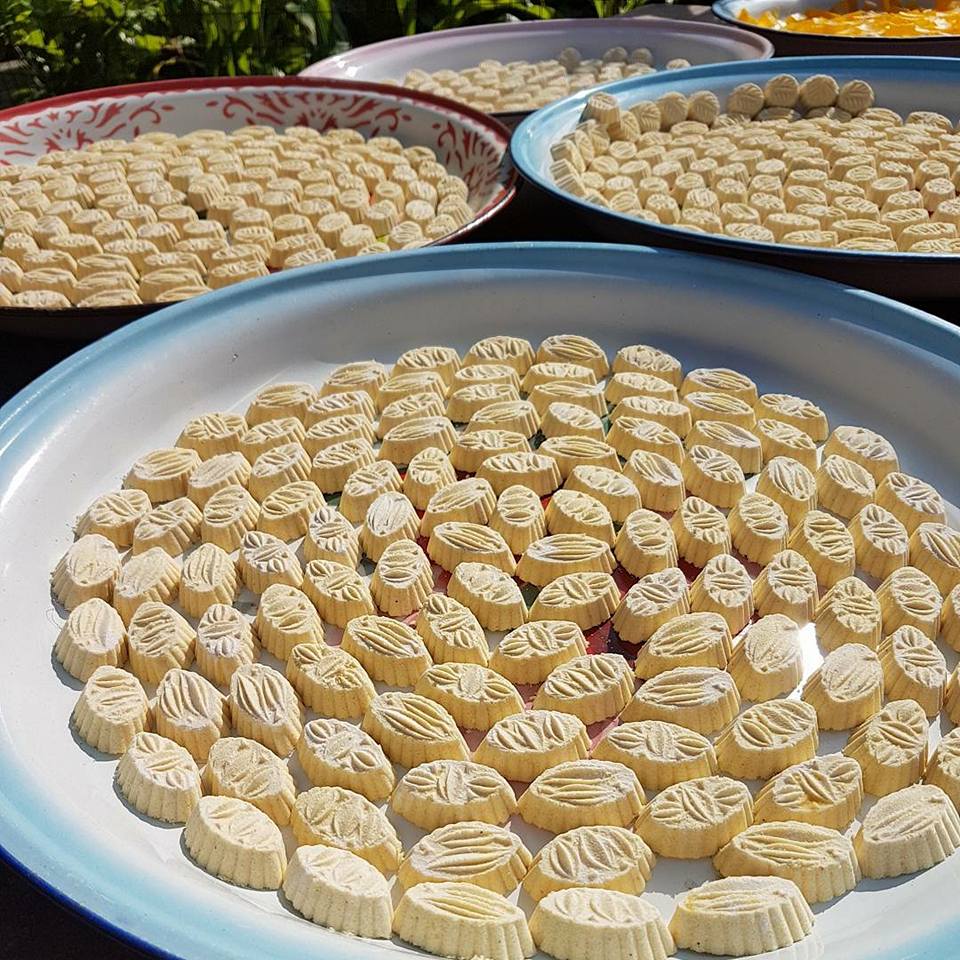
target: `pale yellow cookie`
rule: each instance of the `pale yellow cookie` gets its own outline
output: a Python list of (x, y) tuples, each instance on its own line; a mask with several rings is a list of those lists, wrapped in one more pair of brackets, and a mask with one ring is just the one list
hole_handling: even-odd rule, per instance
[(154, 709), (154, 724), (157, 732), (184, 747), (198, 761), (204, 761), (213, 745), (229, 732), (229, 713), (226, 699), (212, 683), (195, 673), (180, 669), (172, 669), (167, 672), (158, 685)]
[(212, 543), (204, 543), (187, 558), (182, 568), (179, 595), (179, 603), (189, 616), (200, 618), (209, 606), (220, 603), (230, 604), (238, 592), (238, 577), (235, 564), (224, 550)]
[(114, 666), (104, 665), (95, 669), (84, 686), (71, 714), (71, 722), (78, 736), (92, 748), (103, 753), (118, 755), (126, 751), (137, 734), (142, 732), (149, 726), (150, 712), (146, 696), (138, 679), (133, 674)]
[[(499, 429), (517, 433), (526, 438), (532, 438), (541, 427), (541, 418), (533, 404), (526, 400), (503, 400), (485, 405), (472, 414), (465, 429), (467, 433), (491, 429)], [(587, 416), (593, 416), (580, 408), (569, 408)]]
[(348, 850), (371, 864), (385, 875), (397, 870), (402, 854), (402, 848), (394, 828), (380, 809), (362, 795), (337, 786), (312, 787), (297, 796), (291, 814), (292, 831), (299, 845), (322, 845)]
[[(638, 653), (636, 663), (637, 677), (648, 678), (673, 668), (683, 666), (710, 666), (725, 669), (732, 652), (731, 628), (721, 612), (709, 610), (687, 614), (681, 614), (658, 628)], [(724, 571), (712, 571), (722, 579)], [(749, 593), (749, 584), (744, 589)], [(728, 591), (724, 588), (721, 595)]]
[(602, 541), (613, 547), (616, 536), (613, 521), (609, 511), (604, 504), (589, 494), (573, 490), (566, 489), (557, 491), (551, 498), (545, 514), (547, 528), (551, 534), (564, 534), (585, 535)]
[(618, 533), (614, 548), (616, 559), (628, 573), (641, 578), (649, 574), (675, 567), (679, 559), (676, 539), (669, 523), (652, 510), (641, 509), (631, 512)]
[(403, 480), (403, 491), (417, 509), (426, 509), (432, 497), (439, 491), (456, 483), (456, 473), (447, 453), (438, 447), (429, 447), (418, 452), (409, 462)]
[(762, 617), (749, 627), (746, 633), (734, 649), (727, 666), (743, 699), (757, 702), (765, 702), (795, 689), (802, 679), (803, 661), (797, 624), (790, 618), (781, 614), (771, 614)]
[(293, 750), (302, 729), (302, 707), (294, 689), (281, 673), (264, 664), (254, 663), (238, 667), (231, 677), (228, 702), (232, 724), (238, 734), (262, 743), (281, 757), (285, 757)]
[(504, 895), (510, 894), (517, 887), (529, 868), (532, 857), (517, 835), (500, 826), (480, 821), (462, 821), (437, 828), (412, 846), (406, 854), (398, 870), (398, 881), (404, 890), (419, 884), (452, 881), (470, 883)]
[(462, 521), (486, 524), (496, 507), (496, 496), (488, 481), (478, 478), (468, 478), (445, 486), (432, 495), (424, 511), (421, 526), (421, 534), (428, 536), (436, 524), (448, 521)]
[(126, 630), (119, 614), (102, 599), (96, 597), (85, 601), (73, 609), (61, 628), (54, 646), (54, 654), (68, 674), (85, 682), (99, 666), (119, 666), (126, 660), (127, 652)]
[(214, 604), (205, 610), (198, 623), (196, 634), (196, 665), (202, 675), (217, 685), (228, 685), (233, 672), (241, 665), (252, 663), (256, 656), (258, 646), (249, 621), (237, 610), (227, 604)]
[(744, 475), (740, 465), (728, 454), (706, 445), (698, 444), (689, 448), (681, 469), (683, 481), (687, 491), (692, 495), (700, 498), (717, 507), (726, 508), (734, 506), (745, 492)]
[(512, 683), (493, 671), (479, 664), (451, 662), (432, 666), (422, 673), (415, 686), (414, 692), (434, 700), (445, 707), (460, 727), (467, 729), (486, 730), (504, 717), (524, 711), (523, 702)]
[(960, 533), (943, 523), (921, 523), (910, 536), (909, 545), (909, 559), (911, 564), (930, 577), (942, 593), (946, 594), (960, 584)]
[(956, 808), (960, 799), (960, 728), (955, 728), (943, 736), (930, 756), (924, 774), (924, 782), (938, 786), (948, 795)]
[(895, 877), (927, 869), (948, 858), (960, 845), (960, 816), (947, 795), (935, 784), (920, 784), (907, 787), (880, 799), (866, 815), (854, 839), (854, 848), (864, 875), (871, 878)]
[(143, 490), (149, 497), (152, 503), (158, 503), (186, 496), (188, 476), (201, 462), (200, 456), (194, 449), (174, 447), (152, 451), (136, 461), (124, 480), (124, 487)]
[(865, 645), (848, 642), (829, 653), (821, 665), (805, 682), (802, 692), (802, 699), (813, 705), (817, 711), (820, 729), (827, 730), (849, 729), (861, 723), (879, 710), (883, 699), (883, 672), (877, 655)]
[(587, 960), (597, 948), (606, 955), (630, 957), (639, 960), (663, 960), (674, 953), (676, 948), (673, 939), (656, 907), (644, 899), (614, 890), (583, 888), (572, 888), (552, 892), (539, 902), (531, 917), (530, 928), (535, 942), (541, 951), (560, 960)]
[(733, 837), (714, 857), (714, 866), (722, 876), (772, 876), (794, 881), (809, 903), (821, 902), (841, 895), (854, 887), (860, 879), (860, 871), (851, 841), (834, 829), (794, 821), (758, 823)]
[(689, 612), (689, 593), (686, 579), (681, 570), (675, 566), (646, 575), (638, 580), (622, 598), (613, 617), (613, 626), (622, 640), (631, 643), (643, 643), (660, 627), (675, 617)]
[(800, 625), (809, 622), (814, 618), (819, 597), (816, 575), (804, 557), (794, 550), (786, 549), (775, 555), (764, 568), (754, 583), (753, 596), (756, 610), (762, 617), (776, 612), (788, 616)]
[(642, 808), (636, 824), (636, 831), (658, 855), (681, 859), (698, 859), (713, 855), (733, 837), (748, 827), (753, 818), (753, 806), (750, 792), (743, 783), (721, 776), (711, 776), (679, 782), (665, 788)]
[(200, 530), (200, 535), (203, 542), (210, 542), (229, 552), (238, 548), (245, 535), (255, 529), (260, 516), (260, 507), (256, 500), (240, 485), (231, 485), (217, 491), (204, 504)]
[(97, 498), (78, 519), (75, 531), (78, 539), (90, 534), (97, 534), (107, 538), (116, 546), (122, 549), (132, 544), (134, 531), (138, 522), (150, 509), (150, 500), (144, 491), (133, 489), (126, 489), (105, 494)]
[(255, 889), (275, 890), (280, 886), (286, 866), (286, 855), (282, 836), (276, 824), (253, 805), (237, 798), (208, 796), (201, 799), (190, 815), (184, 831), (184, 844), (191, 858), (206, 872), (232, 883)]
[(358, 536), (351, 523), (333, 506), (321, 505), (313, 513), (309, 519), (303, 546), (304, 559), (308, 562), (315, 560), (331, 561), (355, 569), (359, 560), (360, 549)]
[(888, 473), (877, 487), (876, 502), (889, 511), (899, 520), (911, 534), (924, 522), (946, 523), (946, 511), (943, 499), (934, 487), (920, 479), (898, 471)]
[(602, 623), (613, 615), (620, 600), (620, 591), (610, 574), (602, 572), (577, 572), (560, 575), (541, 590), (530, 609), (530, 620), (571, 620), (583, 629), (588, 629)]
[(443, 569), (452, 572), (460, 562), (482, 562), (495, 566), (509, 574), (514, 574), (516, 563), (510, 548), (499, 533), (481, 525), (459, 521), (450, 521), (436, 525), (431, 532), (427, 548), (428, 557)]
[(611, 574), (616, 565), (613, 555), (608, 545), (602, 540), (580, 533), (562, 533), (544, 537), (530, 544), (523, 553), (516, 567), (516, 574), (519, 579), (543, 588), (559, 577), (567, 574), (590, 573)]
[(541, 683), (554, 669), (586, 653), (586, 644), (582, 629), (574, 622), (567, 620), (545, 620), (526, 623), (506, 634), (494, 650), (490, 658), (490, 667), (517, 684)]
[(374, 614), (376, 609), (367, 583), (356, 570), (331, 561), (323, 560), (312, 560), (307, 565), (304, 575), (304, 592), (316, 609), (321, 619), (325, 622), (342, 629), (355, 617)]
[(338, 647), (329, 647), (321, 643), (303, 643), (293, 648), (287, 661), (286, 676), (306, 706), (325, 716), (341, 718), (361, 717), (377, 693), (372, 682), (356, 658)]
[(902, 626), (880, 644), (877, 650), (884, 676), (884, 686), (887, 697), (895, 699), (910, 699), (916, 701), (927, 716), (936, 716), (943, 705), (948, 673), (943, 655), (932, 640), (920, 630), (911, 626)]
[(316, 423), (328, 418), (351, 414), (361, 414), (371, 421), (376, 420), (376, 410), (369, 394), (361, 390), (329, 394), (319, 394), (312, 399), (307, 407), (303, 422), (308, 429)]
[(621, 523), (625, 521), (628, 515), (641, 506), (640, 494), (631, 479), (616, 470), (605, 467), (585, 464), (573, 467), (565, 483), (565, 489), (574, 490), (587, 493), (597, 499), (608, 509), (614, 522)]
[(463, 737), (449, 713), (439, 704), (427, 698), (411, 693), (393, 691), (381, 694), (376, 697), (364, 715), (361, 727), (377, 741), (392, 761), (406, 767), (411, 767), (436, 759), (468, 759), (469, 752)]
[[(582, 436), (602, 441), (606, 435), (602, 419), (594, 412), (579, 405), (557, 401), (549, 404), (540, 419), (539, 428), (544, 437), (575, 436)], [(539, 416), (533, 404), (529, 404), (535, 416)]]
[(489, 767), (466, 760), (435, 760), (418, 766), (408, 771), (398, 784), (391, 798), (391, 806), (396, 813), (425, 830), (434, 830), (439, 827), (466, 821), (480, 821), (484, 823), (503, 824), (516, 810), (516, 802), (512, 788), (501, 775)]
[(142, 732), (137, 734), (121, 757), (116, 770), (116, 784), (119, 791), (132, 807), (146, 816), (169, 823), (185, 823), (200, 800), (202, 790), (199, 771), (194, 760), (186, 750), (172, 741), (153, 733)]
[(787, 516), (780, 504), (761, 493), (750, 493), (743, 496), (734, 506), (727, 517), (733, 546), (748, 560), (764, 566), (787, 547), (789, 528)]
[(293, 908), (312, 922), (349, 935), (374, 939), (387, 939), (391, 936), (392, 904), (388, 885), (382, 874), (369, 863), (347, 850), (317, 845), (299, 847), (291, 858), (284, 876), (283, 893)]
[(705, 883), (682, 896), (670, 921), (669, 928), (677, 947), (714, 955), (747, 956), (785, 948), (806, 938), (813, 930), (814, 916), (798, 887), (790, 880), (773, 877), (731, 877)]
[(532, 710), (505, 718), (491, 728), (475, 751), (474, 759), (499, 771), (506, 779), (531, 781), (544, 772), (563, 762), (586, 758), (589, 751), (589, 739), (582, 721), (573, 715), (552, 711)]
[(249, 480), (252, 468), (248, 460), (238, 450), (212, 456), (196, 467), (189, 476), (187, 490), (189, 498), (202, 509), (214, 494), (227, 487), (236, 486), (245, 487)]
[(839, 581), (824, 594), (817, 606), (815, 620), (817, 641), (821, 649), (827, 653), (846, 643), (860, 643), (875, 651), (879, 643), (883, 631), (881, 607), (880, 601), (864, 581), (852, 576)]
[(608, 653), (578, 657), (556, 667), (548, 676), (538, 691), (533, 705), (535, 709), (559, 711), (576, 715), (587, 725), (618, 714), (634, 694), (634, 683), (630, 669), (623, 656)]
[(407, 624), (387, 617), (377, 616), (358, 616), (349, 621), (344, 630), (341, 646), (343, 651), (355, 657), (373, 679), (394, 686), (413, 686), (421, 675), (433, 663), (418, 633)]
[(310, 402), (315, 398), (317, 390), (312, 385), (300, 382), (273, 383), (259, 390), (248, 407), (245, 416), (247, 423), (251, 425), (282, 417), (294, 417), (303, 421)]
[(305, 724), (297, 744), (296, 755), (310, 782), (316, 786), (330, 786), (341, 787), (361, 794), (373, 802), (383, 801), (390, 796), (396, 781), (392, 766), (375, 740), (356, 726), (343, 720), (321, 717)]
[(855, 544), (857, 565), (870, 575), (883, 579), (895, 570), (908, 564), (909, 544), (906, 528), (890, 513), (880, 506), (870, 503), (851, 519), (849, 528)]
[(213, 743), (203, 771), (204, 791), (212, 795), (233, 797), (247, 801), (269, 816), (279, 827), (289, 823), (296, 792), (294, 781), (285, 763), (267, 748), (255, 741), (239, 737), (224, 737)]
[(527, 620), (527, 608), (516, 582), (507, 574), (498, 568), (486, 563), (467, 562), (459, 564), (451, 577), (447, 588), (449, 596), (460, 602), (473, 612), (482, 627), (489, 630), (499, 631), (513, 629)]
[[(361, 438), (356, 438), (337, 442), (319, 451), (308, 464), (308, 469), (302, 477), (285, 477), (283, 482), (288, 482), (293, 479), (311, 479), (325, 495), (342, 491), (349, 477), (360, 468), (371, 465), (375, 459), (375, 454), (368, 440)], [(251, 478), (251, 493), (257, 496), (253, 488), (253, 478)], [(301, 462), (295, 467), (300, 473)], [(304, 450), (304, 456), (309, 458)]]
[(837, 426), (832, 432), (823, 448), (822, 453), (824, 460), (835, 453), (865, 467), (876, 483), (880, 483), (887, 474), (899, 470), (899, 464), (896, 452), (890, 443), (879, 434), (864, 427), (850, 426)]
[(51, 580), (52, 591), (55, 597), (67, 610), (71, 610), (88, 600), (98, 598), (108, 602), (113, 599), (115, 586), (122, 576), (120, 554), (112, 542), (102, 535), (94, 533), (84, 535), (73, 543), (54, 569)]
[(876, 597), (882, 612), (883, 630), (888, 636), (904, 625), (916, 628), (932, 639), (936, 638), (940, 630), (941, 609), (943, 605), (942, 597), (935, 583), (924, 573), (914, 567), (908, 566), (893, 571), (877, 589)]
[(758, 438), (751, 430), (744, 426), (719, 420), (700, 419), (691, 427), (684, 440), (687, 449), (695, 445), (703, 445), (725, 452), (738, 463), (745, 474), (759, 473), (763, 463), (762, 447)]
[(801, 463), (813, 472), (817, 470), (817, 447), (807, 433), (789, 424), (776, 420), (760, 418), (754, 428), (760, 442), (764, 463), (768, 462), (775, 457), (784, 456)]
[(844, 755), (856, 760), (862, 770), (864, 791), (881, 797), (919, 780), (926, 764), (928, 724), (921, 707), (915, 701), (906, 699), (891, 701), (852, 732), (843, 750)]
[(486, 664), (489, 657), (488, 643), (483, 630), (473, 613), (461, 603), (443, 594), (430, 594), (417, 616), (416, 629), (435, 663), (457, 662)]
[(850, 824), (859, 811), (863, 798), (863, 780), (859, 764), (854, 759), (835, 753), (815, 757), (789, 767), (767, 782), (756, 795), (754, 803), (755, 822), (780, 821), (799, 821), (842, 831)]
[(395, 374), (411, 371), (428, 370), (439, 374), (446, 384), (450, 384), (461, 365), (460, 357), (455, 349), (449, 347), (432, 345), (414, 348), (407, 351), (399, 356), (391, 372)]
[(379, 388), (387, 378), (388, 372), (384, 365), (373, 360), (343, 364), (331, 373), (320, 387), (320, 394), (324, 396), (331, 394), (361, 390), (369, 395), (373, 401), (377, 400)]
[(255, 628), (263, 648), (281, 660), (287, 660), (293, 648), (298, 644), (323, 641), (323, 625), (315, 608), (307, 595), (297, 588), (284, 584), (276, 583), (268, 587), (261, 596), (254, 623)]
[(723, 617), (732, 635), (738, 634), (748, 622), (753, 614), (754, 604), (750, 577), (741, 562), (729, 554), (721, 553), (708, 560), (690, 588), (690, 606), (693, 611), (715, 613)]
[(776, 699), (756, 704), (743, 712), (716, 738), (715, 747), (720, 771), (742, 779), (767, 779), (794, 764), (810, 759), (815, 755), (818, 743), (817, 713), (811, 705), (802, 701)]
[(819, 501), (823, 507), (846, 519), (852, 518), (874, 500), (876, 486), (873, 478), (863, 466), (845, 457), (834, 454), (825, 458), (816, 473), (816, 483)]
[(730, 674), (716, 668), (702, 667), (679, 667), (662, 673), (645, 682), (621, 714), (621, 719), (626, 722), (638, 720), (661, 720), (678, 724), (704, 734), (719, 731), (735, 717), (740, 707), (740, 696)]
[(710, 741), (694, 731), (671, 723), (655, 720), (619, 723), (610, 728), (597, 743), (591, 754), (594, 759), (616, 761), (631, 768), (645, 788), (658, 791), (677, 783), (717, 773), (717, 759)]
[(633, 371), (655, 375), (679, 387), (682, 381), (682, 369), (679, 360), (661, 349), (649, 345), (642, 344), (620, 347), (613, 362), (612, 369), (614, 373)]
[(370, 592), (378, 608), (388, 616), (403, 617), (419, 609), (431, 592), (433, 585), (433, 576), (428, 558), (414, 540), (402, 539), (393, 542), (383, 551), (370, 582)]
[(604, 378), (609, 371), (609, 363), (603, 349), (594, 341), (584, 336), (573, 334), (560, 334), (546, 337), (537, 349), (536, 363), (557, 362), (579, 364), (590, 369), (597, 378)]
[(176, 443), (177, 447), (194, 449), (205, 460), (220, 454), (239, 450), (239, 442), (249, 425), (242, 415), (231, 413), (209, 413), (191, 419), (184, 427)]
[(286, 417), (266, 421), (250, 428), (239, 439), (239, 450), (252, 465), (264, 452), (291, 443), (301, 444), (306, 432), (302, 422), (298, 418)]
[(399, 939), (436, 955), (462, 960), (484, 957), (490, 960), (522, 960), (536, 953), (523, 911), (498, 894), (470, 883), (442, 882), (416, 885), (405, 892), (398, 903), (393, 922), (393, 929)]
[(248, 589), (257, 594), (262, 594), (272, 585), (284, 585), (297, 588), (301, 585), (303, 578), (302, 569), (294, 551), (285, 543), (274, 536), (256, 531), (251, 531), (244, 535), (239, 546), (238, 568), (243, 582)]
[(699, 497), (691, 496), (684, 500), (671, 519), (670, 523), (676, 540), (679, 556), (694, 566), (703, 567), (708, 560), (720, 554), (730, 553), (731, 547), (730, 533), (725, 516), (718, 509)]
[(819, 583), (828, 588), (845, 578), (853, 575), (855, 568), (855, 550), (853, 538), (842, 522), (824, 511), (810, 510), (797, 523), (788, 541), (788, 546), (805, 558), (814, 572)]
[(791, 525), (795, 525), (801, 521), (805, 514), (817, 506), (817, 490), (816, 481), (813, 474), (799, 462), (786, 457), (775, 457), (769, 460), (757, 480), (756, 492), (771, 498), (782, 507)]
[(172, 608), (156, 601), (147, 601), (139, 606), (131, 618), (128, 627), (128, 656), (130, 668), (144, 683), (159, 683), (168, 670), (178, 667), (188, 667), (193, 660), (195, 647), (195, 634), (189, 623)]

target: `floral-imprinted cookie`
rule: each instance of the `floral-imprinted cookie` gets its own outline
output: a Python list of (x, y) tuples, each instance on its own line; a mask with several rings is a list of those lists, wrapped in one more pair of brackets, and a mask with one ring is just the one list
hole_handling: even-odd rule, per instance
[(585, 759), (589, 752), (589, 738), (584, 724), (575, 716), (553, 711), (531, 710), (502, 719), (490, 729), (475, 751), (473, 759), (495, 769), (508, 780), (531, 781), (545, 771), (567, 761)]
[(158, 734), (142, 732), (136, 735), (118, 763), (116, 775), (116, 786), (130, 805), (146, 816), (169, 823), (185, 823), (192, 811), (199, 802), (202, 790), (199, 771), (194, 760), (184, 748)]
[(765, 784), (754, 798), (754, 818), (757, 823), (769, 821), (798, 821), (843, 831), (858, 813), (863, 799), (863, 780), (859, 763), (848, 757), (835, 753), (815, 757), (787, 768)]
[(392, 761), (408, 768), (436, 759), (468, 759), (469, 750), (454, 720), (443, 706), (425, 697), (416, 694), (393, 691), (381, 694), (376, 697), (364, 715), (361, 727), (377, 741)]
[(383, 751), (373, 738), (353, 724), (337, 719), (321, 717), (305, 724), (296, 748), (297, 757), (310, 782), (317, 786), (338, 786), (361, 794), (374, 802), (379, 802), (389, 797), (395, 784), (395, 774)]
[(716, 732), (728, 724), (739, 711), (740, 697), (732, 677), (723, 670), (710, 667), (679, 667), (664, 672), (644, 682), (620, 716), (623, 721), (648, 720), (661, 720), (678, 724), (704, 734)]

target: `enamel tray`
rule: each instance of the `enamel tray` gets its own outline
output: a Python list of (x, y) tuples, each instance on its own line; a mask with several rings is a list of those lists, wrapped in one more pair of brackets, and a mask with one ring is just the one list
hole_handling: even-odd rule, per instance
[[(111, 138), (126, 140), (154, 131), (184, 135), (199, 128), (231, 131), (254, 123), (276, 127), (306, 125), (321, 130), (336, 126), (359, 130), (367, 138), (379, 135), (395, 136), (404, 146), (425, 145), (433, 148), (442, 164), (466, 181), (475, 217), (438, 244), (460, 240), (513, 201), (516, 175), (505, 158), (510, 133), (495, 119), (464, 105), (427, 94), (347, 79), (280, 77), (247, 77), (243, 78), (197, 78), (128, 85), (65, 95), (0, 111), (0, 166), (29, 164), (48, 152), (81, 147), (91, 142)], [(0, 331), (25, 335), (91, 340), (163, 305), (149, 303), (130, 306), (52, 310), (0, 307)]]
[[(723, 235), (699, 234), (668, 225), (650, 223), (597, 206), (558, 189), (549, 173), (551, 144), (575, 127), (589, 92), (573, 95), (539, 111), (524, 121), (511, 138), (511, 155), (522, 176), (547, 193), (557, 206), (565, 205), (594, 236), (615, 242), (632, 242), (686, 249), (733, 257), (810, 273), (901, 299), (935, 299), (960, 297), (960, 272), (956, 271), (957, 255), (884, 253), (800, 247), (744, 240)], [(914, 110), (926, 109), (957, 116), (955, 89), (960, 79), (960, 59), (919, 57), (846, 57), (775, 58), (765, 62), (717, 64), (619, 81), (602, 87), (628, 108), (640, 100), (653, 100), (673, 90), (689, 95), (700, 90), (711, 90), (723, 104), (730, 91), (740, 83), (753, 82), (763, 86), (770, 77), (790, 72), (800, 80), (820, 72), (832, 75), (841, 83), (851, 79), (863, 79), (874, 87), (877, 105), (891, 108), (905, 115)]]
[[(711, 8), (716, 18), (771, 41), (779, 56), (822, 55), (870, 55), (957, 56), (960, 51), (960, 36), (950, 35), (894, 38), (863, 36), (836, 36), (766, 28), (738, 19), (743, 11), (754, 17), (771, 11), (782, 17), (812, 9), (829, 9), (835, 4), (829, 0), (715, 0)], [(916, 0), (909, 5), (924, 8), (935, 8), (935, 0)]]
[[(485, 59), (536, 61), (555, 58), (567, 45), (577, 47), (585, 57), (599, 57), (613, 46), (650, 48), (660, 69), (670, 59), (683, 57), (695, 65), (733, 60), (768, 59), (774, 50), (770, 40), (716, 23), (691, 23), (647, 17), (630, 19), (569, 19), (482, 25), (437, 31), (382, 41), (332, 56), (306, 67), (299, 75), (311, 77), (332, 77), (379, 82), (401, 82), (408, 71), (416, 67), (428, 71), (470, 68)], [(492, 115), (512, 128), (530, 111), (496, 112)]]
[[(882, 298), (792, 273), (669, 251), (614, 246), (500, 245), (425, 250), (290, 271), (174, 306), (137, 322), (78, 353), (42, 377), (0, 410), (0, 663), (0, 848), (44, 889), (113, 933), (163, 954), (187, 960), (303, 960), (372, 960), (389, 955), (424, 956), (396, 942), (372, 943), (333, 934), (294, 915), (276, 893), (244, 891), (206, 875), (182, 853), (180, 828), (162, 827), (132, 813), (113, 791), (114, 761), (81, 746), (67, 723), (79, 686), (51, 663), (51, 648), (61, 621), (49, 593), (49, 571), (72, 540), (72, 521), (97, 494), (116, 487), (128, 465), (146, 450), (170, 442), (188, 417), (216, 409), (242, 409), (258, 389), (275, 379), (321, 381), (334, 364), (369, 356), (388, 362), (414, 344), (445, 343), (463, 350), (480, 337), (509, 331), (537, 342), (550, 333), (576, 331), (596, 338), (608, 351), (636, 341), (656, 344), (678, 355), (686, 367), (725, 363), (750, 373), (762, 389), (777, 388), (818, 399), (834, 423), (867, 423), (886, 432), (907, 468), (931, 481), (952, 503), (960, 500), (956, 410), (960, 387), (960, 332), (940, 320)], [(930, 871), (888, 882), (864, 881), (849, 895), (818, 908), (814, 934), (776, 960), (892, 960), (953, 958), (960, 928), (960, 853)], [(673, 896), (711, 877), (709, 863), (659, 860), (648, 889), (651, 900), (669, 917)], [(523, 839), (539, 847), (546, 835), (528, 828)], [(836, 751), (840, 742), (824, 735), (822, 747)]]

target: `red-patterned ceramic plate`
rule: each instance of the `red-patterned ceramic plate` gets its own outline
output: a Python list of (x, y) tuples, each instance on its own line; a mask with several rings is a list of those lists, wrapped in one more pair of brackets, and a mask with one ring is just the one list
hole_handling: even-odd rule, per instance
[[(509, 133), (498, 121), (470, 108), (438, 97), (378, 84), (331, 79), (251, 77), (190, 79), (124, 86), (77, 93), (0, 111), (0, 166), (30, 163), (47, 152), (77, 148), (105, 138), (129, 139), (154, 130), (182, 135), (200, 128), (229, 131), (251, 123), (281, 127), (304, 125), (322, 130), (334, 127), (355, 128), (368, 137), (389, 134), (406, 145), (427, 145), (435, 151), (440, 162), (467, 183), (474, 219), (439, 243), (460, 239), (509, 204), (515, 192), (515, 173), (505, 159)], [(145, 304), (135, 306), (49, 311), (0, 308), (0, 330), (38, 336), (65, 336), (89, 340), (161, 306)]]

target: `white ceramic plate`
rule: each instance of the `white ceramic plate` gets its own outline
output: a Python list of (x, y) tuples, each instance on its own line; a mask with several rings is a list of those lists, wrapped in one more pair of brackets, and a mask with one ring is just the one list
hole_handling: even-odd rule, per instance
[[(61, 620), (49, 596), (49, 571), (72, 540), (72, 521), (98, 493), (115, 487), (138, 454), (170, 442), (188, 417), (214, 409), (243, 409), (256, 390), (276, 378), (320, 381), (333, 364), (362, 357), (389, 361), (409, 346), (440, 341), (462, 349), (483, 336), (504, 331), (537, 341), (549, 333), (574, 330), (594, 337), (609, 350), (633, 342), (653, 342), (677, 354), (687, 367), (726, 363), (751, 374), (759, 385), (817, 398), (832, 421), (873, 424), (895, 443), (905, 468), (928, 479), (956, 503), (960, 460), (955, 420), (960, 386), (960, 333), (945, 323), (884, 299), (799, 275), (679, 253), (610, 246), (510, 245), (452, 248), (292, 271), (163, 310), (89, 347), (43, 377), (0, 410), (0, 847), (51, 892), (122, 935), (187, 960), (292, 960), (314, 955), (339, 960), (412, 952), (399, 944), (352, 940), (314, 926), (286, 909), (277, 894), (244, 891), (204, 874), (181, 851), (179, 828), (161, 827), (132, 813), (112, 790), (113, 762), (76, 742), (67, 723), (80, 685), (54, 668), (50, 651)], [(814, 936), (777, 956), (781, 960), (955, 957), (960, 927), (960, 855), (929, 871), (890, 882), (863, 882), (851, 894), (820, 908)], [(673, 895), (712, 876), (708, 863), (660, 860), (648, 894), (669, 917)], [(823, 748), (836, 750), (843, 737), (823, 737)], [(538, 846), (546, 835), (527, 829), (524, 837)]]

